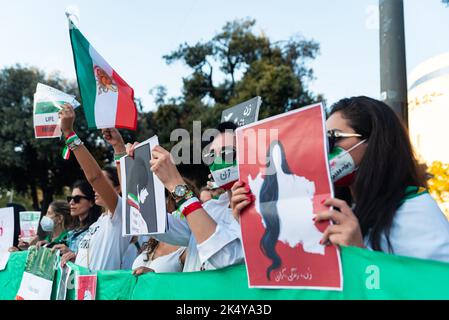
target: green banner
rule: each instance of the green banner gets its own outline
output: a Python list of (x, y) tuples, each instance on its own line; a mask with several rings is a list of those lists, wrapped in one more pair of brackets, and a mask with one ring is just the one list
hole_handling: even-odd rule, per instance
[[(253, 299), (257, 300), (296, 299), (412, 299), (449, 299), (449, 264), (433, 261), (409, 258), (379, 253), (352, 247), (345, 247), (341, 249), (344, 279), (343, 291), (299, 290), (295, 289), (263, 289), (249, 288), (245, 265), (235, 266), (220, 270), (185, 273), (172, 273), (160, 274), (150, 273), (137, 277), (133, 276), (130, 271), (101, 271), (97, 273), (97, 300), (147, 299), (151, 300), (220, 299)], [(26, 252), (12, 253), (5, 271), (0, 271), (0, 299), (14, 299), (20, 284), (26, 261)], [(77, 274), (89, 274), (88, 270), (75, 265), (71, 265)], [(68, 291), (67, 299), (74, 299), (75, 294), (73, 289)], [(54, 284), (60, 279), (58, 271)], [(54, 285), (53, 295), (55, 294), (56, 285)]]

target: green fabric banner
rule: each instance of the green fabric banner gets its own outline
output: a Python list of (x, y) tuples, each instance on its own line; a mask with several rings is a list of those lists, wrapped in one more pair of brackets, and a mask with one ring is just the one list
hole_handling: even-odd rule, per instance
[[(343, 247), (341, 251), (344, 277), (343, 291), (331, 291), (284, 289), (262, 289), (248, 288), (246, 269), (243, 265), (235, 266), (220, 270), (185, 273), (172, 273), (160, 274), (150, 273), (137, 277), (133, 276), (130, 271), (101, 271), (97, 273), (97, 300), (147, 299), (152, 300), (218, 299), (252, 299), (256, 300), (297, 299), (305, 300), (310, 299), (449, 299), (449, 264), (439, 262), (402, 257), (375, 252), (352, 247)], [(5, 271), (0, 271), (0, 299), (14, 299), (20, 284), (24, 268), (27, 252), (12, 253)], [(72, 264), (73, 270), (79, 274), (89, 274), (88, 270)], [(67, 299), (74, 299), (75, 293), (72, 288), (67, 295)], [(59, 274), (56, 275), (53, 295), (56, 290)]]

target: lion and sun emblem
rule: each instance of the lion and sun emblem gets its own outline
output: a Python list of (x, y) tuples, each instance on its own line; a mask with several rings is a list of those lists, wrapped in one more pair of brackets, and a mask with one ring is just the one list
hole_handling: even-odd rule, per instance
[(101, 67), (95, 65), (94, 70), (98, 88), (98, 94), (107, 93), (110, 91), (113, 92), (117, 92), (117, 86), (115, 82), (113, 80)]

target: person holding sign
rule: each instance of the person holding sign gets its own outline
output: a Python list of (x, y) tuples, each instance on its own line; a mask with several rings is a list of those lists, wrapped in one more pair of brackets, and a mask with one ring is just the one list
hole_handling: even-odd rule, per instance
[[(329, 162), (331, 178), (334, 184), (336, 197), (324, 200), (323, 204), (330, 208), (326, 211), (316, 213), (314, 219), (316, 223), (326, 220), (332, 220), (333, 224), (326, 229), (321, 240), (322, 245), (333, 244), (343, 246), (354, 246), (406, 256), (449, 262), (449, 223), (434, 200), (427, 191), (424, 174), (419, 173), (417, 164), (407, 132), (397, 116), (385, 103), (371, 98), (361, 96), (340, 100), (331, 107), (331, 111), (326, 123), (329, 141)], [(254, 200), (250, 195), (251, 191), (239, 181), (233, 186), (232, 205), (234, 215), (239, 216), (243, 209)]]
[(67, 244), (67, 239), (68, 233), (72, 228), (73, 224), (72, 219), (70, 212), (70, 208), (69, 204), (65, 201), (53, 201), (49, 206), (45, 216), (43, 216), (40, 222), (41, 227), (43, 231), (47, 233), (45, 240), (38, 241), (36, 245), (38, 248), (42, 246), (51, 247), (57, 244)]
[[(143, 244), (142, 251), (140, 255), (135, 259), (132, 265), (133, 273), (134, 275), (138, 276), (145, 273), (152, 272), (160, 273), (163, 272), (182, 272), (187, 252), (185, 247), (174, 246), (157, 240), (151, 237), (148, 241)], [(166, 199), (166, 207), (168, 212), (172, 212), (179, 217), (181, 213), (177, 211), (175, 199), (169, 195)], [(185, 180), (187, 185), (197, 196), (196, 188), (193, 183), (186, 179)]]
[(66, 244), (56, 244), (52, 250), (60, 250), (61, 255), (73, 253), (73, 256), (78, 250), (79, 244), (91, 225), (96, 222), (101, 214), (101, 208), (95, 204), (95, 197), (94, 192), (90, 184), (84, 180), (80, 180), (73, 183), (71, 196), (67, 196), (67, 201), (70, 207), (70, 213), (73, 219), (73, 228), (68, 232)]
[[(168, 231), (164, 234), (153, 236), (158, 240), (174, 245), (187, 247), (187, 255), (183, 270), (185, 272), (217, 269), (244, 262), (243, 249), (241, 243), (240, 225), (232, 215), (232, 211), (229, 207), (229, 190), (235, 179), (234, 161), (227, 162), (226, 169), (230, 170), (230, 179), (226, 180), (222, 184), (228, 191), (220, 196), (217, 200), (213, 199), (202, 204), (188, 187), (176, 167), (169, 152), (160, 146), (156, 146), (152, 151), (151, 169), (159, 178), (176, 202), (176, 209), (180, 211), (183, 215), (168, 214)], [(223, 123), (219, 125), (218, 130), (209, 149), (211, 153), (217, 154), (223, 150), (233, 150), (235, 143), (235, 137), (233, 131), (237, 127), (232, 123)], [(128, 155), (133, 156), (133, 148), (137, 143), (128, 150)], [(223, 167), (216, 170), (225, 169)]]
[[(64, 104), (62, 109), (59, 113), (61, 120), (61, 129), (66, 139), (67, 147), (73, 152), (85, 175), (95, 192), (95, 203), (107, 209), (91, 227), (80, 243), (76, 256), (75, 263), (91, 270), (117, 270), (121, 268), (122, 259), (130, 242), (129, 237), (121, 237), (122, 224), (120, 188), (120, 182), (116, 171), (112, 176), (111, 172), (102, 171), (98, 164), (73, 130), (73, 125), (75, 118), (75, 114), (72, 106), (68, 104)], [(124, 143), (122, 138), (116, 129), (110, 129), (108, 133), (108, 137), (107, 141), (111, 143), (114, 149), (116, 156), (124, 155), (125, 149)], [(63, 260), (74, 259), (74, 254), (69, 252)]]

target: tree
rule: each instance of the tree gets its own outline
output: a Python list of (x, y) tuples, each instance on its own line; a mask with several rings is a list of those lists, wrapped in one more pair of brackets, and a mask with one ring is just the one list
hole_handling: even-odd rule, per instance
[[(191, 73), (183, 79), (183, 89), (181, 97), (167, 97), (167, 91), (161, 86), (152, 89), (158, 109), (151, 112), (144, 112), (140, 100), (135, 100), (140, 110), (137, 132), (122, 131), (125, 142), (142, 141), (157, 133), (163, 147), (170, 149), (176, 142), (169, 141), (172, 131), (177, 128), (184, 128), (192, 134), (192, 121), (201, 121), (202, 129), (214, 127), (219, 123), (222, 110), (233, 105), (258, 95), (262, 96), (263, 102), (259, 118), (267, 117), (303, 106), (323, 99), (320, 95), (315, 95), (307, 89), (307, 82), (313, 78), (313, 71), (306, 64), (319, 54), (319, 45), (315, 42), (297, 36), (285, 41), (272, 42), (263, 34), (254, 33), (255, 20), (246, 19), (229, 22), (210, 40), (192, 45), (186, 43), (164, 57), (167, 63), (183, 62), (190, 68)], [(76, 82), (65, 80), (59, 75), (48, 75), (37, 69), (17, 65), (0, 70), (0, 158), (0, 189), (12, 189), (22, 194), (31, 193), (34, 209), (39, 209), (38, 190), (42, 190), (44, 200), (43, 209), (53, 200), (53, 195), (83, 176), (74, 158), (64, 161), (61, 157), (63, 142), (56, 139), (35, 139), (32, 120), (33, 95), (37, 82), (42, 82), (65, 92), (78, 95)], [(102, 142), (97, 131), (89, 131), (81, 107), (77, 112), (76, 131), (97, 160), (101, 166), (112, 161), (112, 150)], [(205, 184), (208, 169), (202, 165), (180, 165), (181, 174), (196, 181), (198, 185)]]
[[(55, 139), (35, 139), (33, 125), (33, 96), (38, 82), (44, 83), (71, 94), (77, 94), (76, 83), (64, 79), (57, 74), (47, 76), (39, 69), (17, 65), (0, 70), (0, 146), (0, 187), (12, 189), (22, 194), (30, 192), (35, 210), (41, 209), (38, 199), (38, 189), (42, 190), (43, 196), (42, 208), (45, 209), (52, 200), (55, 193), (60, 193), (63, 187), (70, 185), (77, 179), (84, 177), (72, 155), (69, 161), (62, 159), (61, 152), (64, 145), (62, 141)], [(79, 135), (101, 164), (105, 162), (113, 156), (103, 145), (98, 143), (98, 132), (87, 131), (87, 125), (81, 108), (77, 108), (77, 129)]]
[[(255, 20), (245, 19), (228, 22), (212, 39), (191, 45), (183, 43), (174, 51), (163, 57), (168, 64), (182, 62), (190, 68), (191, 73), (183, 79), (182, 97), (167, 99), (165, 90), (160, 87), (153, 89), (158, 110), (153, 113), (145, 115), (147, 128), (151, 128), (161, 137), (160, 142), (167, 142), (171, 131), (176, 128), (185, 128), (192, 134), (192, 121), (201, 121), (202, 129), (214, 127), (219, 123), (222, 110), (258, 95), (262, 97), (263, 101), (259, 117), (260, 119), (298, 108), (317, 101), (324, 100), (322, 96), (314, 94), (307, 89), (307, 82), (313, 78), (313, 71), (307, 64), (319, 54), (319, 44), (299, 36), (283, 41), (272, 42), (263, 33), (259, 34), (254, 33)], [(204, 184), (207, 170), (204, 166), (183, 166), (183, 174), (194, 179), (200, 184)], [(174, 144), (165, 143), (165, 148)]]
[[(177, 50), (164, 57), (168, 65), (179, 60), (192, 69), (192, 73), (183, 79), (183, 101), (205, 106), (212, 105), (220, 110), (258, 95), (262, 96), (264, 103), (261, 112), (261, 118), (267, 117), (300, 107), (322, 98), (311, 93), (307, 88), (307, 81), (313, 78), (313, 70), (307, 66), (307, 62), (315, 58), (319, 52), (319, 45), (315, 41), (307, 40), (298, 36), (285, 41), (271, 42), (264, 34), (256, 35), (253, 30), (256, 20), (246, 19), (226, 23), (221, 32), (208, 41), (198, 43), (194, 45), (182, 44)], [(214, 84), (214, 78), (224, 79), (220, 82)], [(218, 111), (213, 122), (217, 121), (220, 114)], [(210, 103), (203, 102), (210, 99)]]

